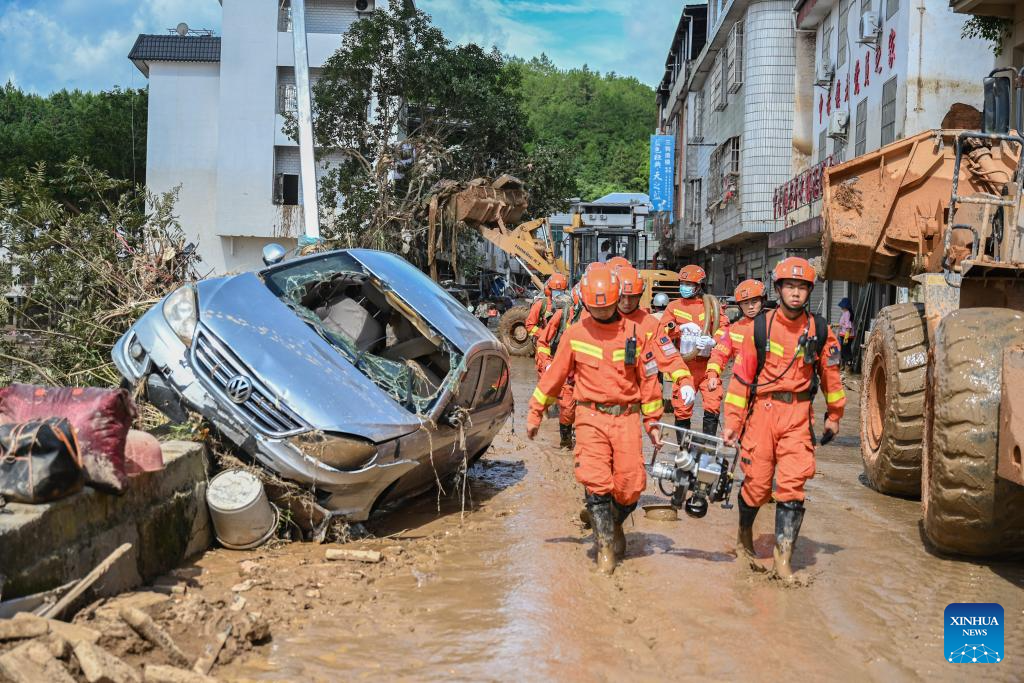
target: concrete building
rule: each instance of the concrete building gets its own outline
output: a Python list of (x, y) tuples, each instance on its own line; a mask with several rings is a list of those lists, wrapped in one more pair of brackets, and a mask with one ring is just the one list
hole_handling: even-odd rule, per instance
[[(298, 146), (282, 132), (286, 112), (296, 111), (296, 98), (290, 0), (223, 0), (222, 36), (196, 34), (140, 35), (128, 56), (149, 80), (147, 163), (147, 189), (157, 193), (179, 188), (177, 211), (183, 230), (197, 245), (205, 269), (217, 274), (259, 266), (262, 246), (273, 241), (292, 247), (303, 230)], [(305, 20), (311, 81), (340, 44), (342, 36), (363, 13), (385, 6), (389, 0), (306, 0)], [(318, 162), (318, 175), (339, 160), (328, 157)]]
[[(769, 237), (769, 248), (810, 257), (820, 255), (822, 168), (871, 152), (897, 139), (946, 124), (952, 127), (976, 127), (973, 108), (982, 109), (982, 79), (993, 67), (992, 46), (982, 40), (960, 38), (964, 18), (951, 12), (946, 0), (798, 0), (795, 5), (795, 91), (791, 157), (793, 176), (773, 191), (773, 210), (777, 231)], [(844, 282), (832, 282), (816, 289), (815, 309), (834, 319), (838, 317), (837, 301), (847, 295), (856, 303), (864, 295), (873, 299), (865, 310), (867, 317), (880, 307), (894, 302), (896, 291), (886, 287), (859, 288)]]

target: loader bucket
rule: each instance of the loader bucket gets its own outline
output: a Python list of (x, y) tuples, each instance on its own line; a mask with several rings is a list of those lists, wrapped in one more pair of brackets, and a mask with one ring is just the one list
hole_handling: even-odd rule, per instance
[[(940, 272), (944, 248), (944, 229), (952, 191), (957, 129), (936, 129), (899, 140), (876, 151), (826, 169), (823, 198), (823, 278), (863, 283), (870, 281), (899, 285), (910, 285), (910, 277), (919, 272)], [(1004, 144), (976, 164), (965, 155), (959, 171), (959, 196), (998, 192), (998, 180), (1012, 177), (1019, 152)]]
[(455, 195), (455, 219), (473, 226), (495, 224), (500, 220), (507, 226), (513, 225), (520, 220), (528, 205), (529, 195), (519, 180), (510, 175), (503, 175), (491, 184), (482, 179), (471, 181), (467, 187)]

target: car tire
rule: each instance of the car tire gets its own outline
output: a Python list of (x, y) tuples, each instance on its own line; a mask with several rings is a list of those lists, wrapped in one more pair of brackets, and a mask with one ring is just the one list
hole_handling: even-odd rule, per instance
[(1024, 315), (1008, 309), (976, 308), (955, 311), (944, 318), (936, 334), (933, 380), (934, 410), (925, 506), (924, 529), (929, 542), (940, 551), (970, 556), (987, 557), (1024, 552), (1024, 487), (997, 476), (997, 452), (1002, 384), (1002, 357), (1004, 347), (1024, 341)]
[(861, 453), (866, 477), (873, 488), (884, 494), (913, 497), (921, 495), (922, 437), (924, 432), (928, 353), (928, 336), (922, 304), (907, 303), (886, 307), (879, 312), (864, 352), (863, 387), (861, 394)]
[(501, 317), (498, 328), (498, 336), (508, 351), (510, 355), (527, 357), (534, 354), (534, 343), (525, 325), (525, 320), (529, 313), (529, 306), (516, 306), (506, 311)]

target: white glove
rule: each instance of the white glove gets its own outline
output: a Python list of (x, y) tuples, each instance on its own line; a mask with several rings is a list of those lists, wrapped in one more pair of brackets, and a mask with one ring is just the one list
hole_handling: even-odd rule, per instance
[(716, 344), (714, 338), (710, 336), (701, 336), (697, 343), (697, 347), (699, 350), (699, 355), (703, 357), (710, 357), (711, 354)]
[(679, 390), (679, 396), (685, 406), (689, 406), (693, 404), (695, 399), (696, 393), (694, 387), (687, 385), (682, 385)]

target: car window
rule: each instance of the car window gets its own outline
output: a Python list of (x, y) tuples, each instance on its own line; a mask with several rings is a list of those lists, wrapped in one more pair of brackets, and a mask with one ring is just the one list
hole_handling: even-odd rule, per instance
[(487, 356), (484, 370), (480, 378), (478, 396), (476, 404), (476, 409), (483, 409), (500, 403), (503, 399), (507, 390), (509, 381), (509, 373), (507, 365), (501, 357), (495, 355)]
[(464, 375), (459, 379), (456, 393), (452, 401), (453, 407), (471, 408), (476, 391), (483, 364), (483, 357), (477, 356), (470, 363)]

